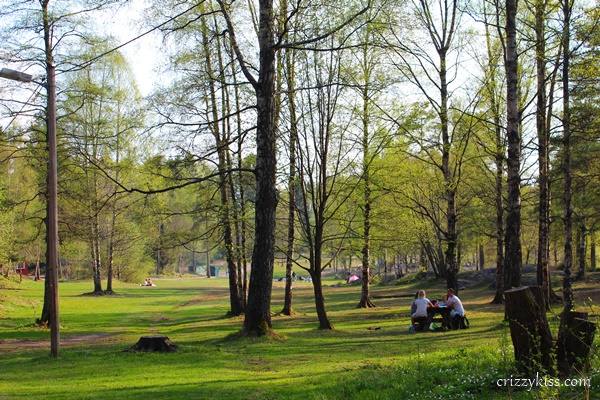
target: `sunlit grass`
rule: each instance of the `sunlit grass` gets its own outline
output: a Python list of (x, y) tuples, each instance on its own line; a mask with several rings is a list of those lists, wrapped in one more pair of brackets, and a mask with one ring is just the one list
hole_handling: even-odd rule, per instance
[[(32, 340), (48, 339), (48, 331), (30, 325), (40, 312), (43, 283), (26, 281), (16, 290), (5, 291), (0, 331), (0, 399), (274, 399), (359, 399), (508, 398), (508, 391), (495, 387), (496, 379), (510, 375), (512, 352), (508, 330), (502, 322), (503, 308), (489, 304), (492, 292), (483, 287), (461, 291), (471, 324), (470, 330), (435, 333), (408, 334), (410, 296), (420, 284), (414, 282), (396, 286), (373, 287), (373, 296), (403, 296), (388, 298), (374, 298), (377, 308), (369, 310), (356, 309), (360, 287), (334, 287), (335, 281), (328, 281), (325, 289), (329, 314), (336, 329), (332, 332), (318, 331), (310, 283), (296, 282), (294, 299), (296, 315), (292, 318), (281, 316), (273, 317), (274, 328), (283, 339), (231, 339), (231, 335), (239, 330), (243, 318), (227, 318), (228, 294), (226, 279), (158, 279), (155, 289), (117, 283), (115, 296), (90, 297), (81, 295), (90, 290), (90, 282), (65, 282), (60, 285), (62, 334), (65, 343), (58, 361), (49, 358), (47, 346)], [(171, 354), (142, 354), (122, 352), (144, 334), (165, 334), (180, 346), (178, 352)], [(283, 283), (275, 281), (272, 312), (277, 313), (282, 307)], [(428, 281), (426, 287), (432, 299), (443, 295), (442, 282)], [(522, 391), (510, 394), (511, 399), (535, 398), (534, 392)], [(72, 338), (84, 338), (74, 343)]]

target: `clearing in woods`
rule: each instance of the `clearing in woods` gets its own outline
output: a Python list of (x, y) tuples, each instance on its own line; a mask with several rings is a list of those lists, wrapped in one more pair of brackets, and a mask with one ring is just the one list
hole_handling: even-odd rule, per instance
[[(48, 331), (30, 325), (40, 311), (43, 287), (41, 282), (25, 281), (15, 290), (3, 290), (0, 325), (0, 399), (52, 400), (111, 399), (145, 400), (176, 399), (425, 399), (448, 398), (497, 399), (554, 398), (557, 389), (540, 392), (496, 387), (497, 380), (511, 376), (512, 349), (508, 328), (502, 323), (503, 307), (489, 304), (493, 294), (486, 283), (475, 285), (461, 292), (471, 325), (469, 330), (408, 334), (410, 296), (419, 288), (427, 289), (429, 298), (442, 298), (443, 282), (408, 280), (399, 285), (373, 286), (374, 310), (355, 309), (361, 287), (340, 285), (340, 281), (328, 280), (325, 288), (328, 310), (335, 329), (332, 333), (317, 330), (311, 283), (296, 282), (294, 295), (295, 317), (273, 316), (274, 327), (281, 339), (238, 339), (233, 335), (241, 326), (242, 318), (228, 318), (228, 292), (226, 279), (156, 279), (157, 287), (149, 288), (120, 283), (115, 288), (117, 295), (97, 297), (82, 296), (89, 288), (90, 282), (61, 282), (62, 353), (58, 361), (48, 358)], [(179, 346), (176, 354), (145, 354), (122, 352), (144, 334), (164, 334)], [(577, 283), (578, 302), (597, 297), (597, 276), (591, 273), (586, 282)], [(283, 282), (274, 282), (273, 313), (282, 308)], [(583, 399), (585, 388), (563, 389), (561, 394)], [(592, 398), (599, 395), (600, 379), (592, 376)], [(556, 311), (548, 315), (555, 333), (557, 320)], [(592, 307), (593, 319), (598, 315), (598, 307)]]

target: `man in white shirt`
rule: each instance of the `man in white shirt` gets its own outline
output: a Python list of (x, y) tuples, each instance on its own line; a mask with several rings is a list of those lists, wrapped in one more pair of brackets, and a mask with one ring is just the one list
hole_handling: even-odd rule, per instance
[(448, 289), (447, 294), (447, 298), (446, 305), (450, 310), (450, 314), (451, 318), (458, 316), (464, 317), (465, 313), (461, 300), (456, 296), (453, 289)]

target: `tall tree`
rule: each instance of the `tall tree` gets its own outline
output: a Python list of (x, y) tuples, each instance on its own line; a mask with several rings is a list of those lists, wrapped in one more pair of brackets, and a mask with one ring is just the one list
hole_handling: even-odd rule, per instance
[(372, 103), (376, 93), (380, 89), (377, 84), (377, 66), (382, 62), (374, 41), (376, 26), (375, 20), (363, 26), (363, 33), (359, 36), (362, 42), (359, 54), (359, 79), (358, 86), (361, 92), (362, 108), (360, 115), (362, 134), (360, 138), (360, 145), (362, 157), (360, 176), (362, 188), (362, 238), (361, 259), (362, 265), (361, 296), (357, 308), (370, 308), (375, 306), (370, 297), (369, 288), (371, 277), (372, 222), (373, 192), (373, 187), (372, 177), (374, 173), (372, 166), (374, 158), (380, 154), (384, 146), (380, 141), (376, 143), (372, 126), (372, 116), (374, 109)]
[(506, 205), (507, 209), (505, 233), (504, 276), (504, 290), (520, 286), (522, 262), (521, 237), (521, 196), (520, 191), (521, 180), (520, 176), (521, 156), (521, 145), (519, 91), (518, 55), (517, 42), (517, 0), (506, 0), (505, 7), (506, 18), (505, 29), (506, 42), (505, 51), (506, 89), (506, 106), (508, 155), (507, 160), (507, 185), (508, 193)]
[[(293, 41), (284, 40), (285, 34), (290, 27), (288, 18), (282, 32), (276, 32), (277, 21), (273, 0), (259, 0), (258, 19), (256, 26), (258, 45), (258, 77), (254, 76), (238, 43), (235, 26), (231, 16), (230, 6), (221, 0), (217, 0), (222, 15), (226, 23), (228, 36), (243, 74), (254, 90), (256, 101), (257, 122), (256, 127), (256, 155), (255, 178), (256, 187), (255, 210), (255, 230), (250, 279), (243, 331), (247, 335), (265, 335), (272, 329), (270, 307), (274, 258), (276, 209), (278, 201), (276, 185), (276, 115), (275, 87), (276, 73), (276, 51), (287, 48), (302, 48), (324, 40), (347, 25), (366, 12), (370, 5), (360, 9), (347, 18), (342, 18), (342, 22), (322, 34), (308, 35), (305, 39)], [(287, 15), (293, 15), (302, 11), (303, 5), (297, 4)]]
[[(490, 27), (494, 25), (489, 19), (488, 10), (484, 1), (483, 7), (484, 27), (485, 31), (487, 60), (486, 71), (484, 83), (484, 92), (489, 100), (489, 110), (491, 114), (491, 128), (493, 135), (491, 146), (484, 146), (488, 151), (493, 159), (494, 165), (494, 188), (495, 224), (496, 254), (495, 295), (491, 303), (498, 304), (503, 303), (504, 270), (504, 163), (506, 156), (506, 149), (502, 123), (503, 119), (502, 104), (503, 100), (498, 85), (500, 78), (499, 66), (502, 55), (503, 37), (493, 40)], [(494, 8), (493, 20), (498, 24), (500, 10)]]
[[(218, 107), (216, 83), (219, 79), (214, 75), (212, 53), (208, 37), (208, 28), (204, 17), (202, 19), (202, 38), (204, 53), (206, 60), (205, 66), (209, 80), (208, 84), (207, 109), (211, 110), (212, 118), (210, 129), (214, 137), (218, 161), (219, 181), (219, 187), (221, 206), (220, 216), (223, 233), (223, 238), (228, 272), (230, 295), (230, 314), (234, 316), (240, 315), (243, 311), (241, 288), (238, 285), (238, 271), (235, 262), (233, 236), (232, 231), (230, 203), (231, 198), (230, 187), (228, 176), (232, 176), (227, 172), (229, 146), (226, 136), (227, 125), (224, 124), (228, 119), (226, 107)], [(223, 77), (225, 67), (223, 66), (221, 45), (219, 40), (216, 40), (217, 60), (216, 64), (219, 68), (221, 86), (224, 91), (226, 86)], [(224, 102), (226, 97), (224, 92), (221, 97)], [(223, 115), (219, 117), (219, 109), (222, 110)], [(224, 126), (218, 125), (221, 120)], [(214, 29), (219, 28), (215, 25)]]
[[(407, 45), (397, 37), (395, 47), (401, 50), (396, 52), (403, 62), (399, 69), (412, 83), (416, 85), (436, 114), (439, 122), (439, 137), (437, 149), (439, 160), (434, 161), (440, 169), (444, 182), (444, 196), (445, 206), (444, 215), (445, 223), (439, 234), (445, 244), (444, 257), (446, 283), (448, 288), (458, 289), (457, 275), (459, 267), (457, 256), (458, 243), (457, 212), (457, 200), (458, 182), (460, 173), (457, 169), (462, 165), (461, 155), (462, 147), (458, 135), (454, 135), (455, 129), (449, 117), (451, 92), (449, 88), (449, 69), (457, 66), (448, 64), (452, 52), (456, 51), (456, 38), (462, 11), (458, 0), (447, 1), (443, 0), (420, 0), (412, 3), (417, 23), (426, 34)], [(428, 41), (427, 45), (431, 46), (436, 58), (432, 58), (426, 47), (422, 44), (424, 40)]]
[[(300, 258), (308, 262), (308, 267), (298, 264), (310, 274), (315, 298), (315, 305), (320, 329), (333, 329), (327, 314), (322, 282), (322, 272), (333, 260), (326, 260), (326, 245), (334, 240), (328, 229), (352, 191), (347, 189), (350, 178), (347, 173), (348, 164), (344, 157), (350, 150), (346, 148), (345, 139), (348, 124), (340, 121), (340, 100), (343, 94), (340, 52), (321, 53), (316, 51), (304, 59), (303, 68), (305, 75), (303, 85), (309, 89), (304, 90), (301, 113), (303, 129), (299, 131), (298, 149), (299, 197), (297, 203), (297, 210), (299, 223), (306, 254), (299, 253)], [(347, 236), (347, 234), (335, 232), (334, 236)], [(332, 39), (330, 45), (335, 49), (336, 42)]]
[(573, 307), (573, 300), (571, 272), (573, 261), (573, 252), (572, 248), (573, 236), (572, 230), (573, 224), (572, 193), (571, 158), (570, 104), (569, 80), (570, 56), (571, 52), (570, 43), (570, 32), (572, 4), (573, 0), (562, 0), (563, 23), (562, 40), (562, 49), (563, 53), (562, 66), (562, 84), (563, 106), (562, 127), (563, 125), (562, 148), (562, 165), (564, 184), (563, 200), (564, 212), (564, 257), (563, 266), (564, 270), (563, 283), (563, 296), (564, 310), (569, 312)]
[(536, 0), (534, 7), (535, 23), (535, 39), (536, 83), (537, 87), (536, 94), (536, 128), (538, 143), (538, 164), (539, 170), (538, 177), (539, 197), (538, 218), (537, 283), (542, 289), (543, 296), (547, 309), (549, 309), (550, 297), (549, 272), (549, 251), (550, 241), (549, 235), (550, 223), (549, 162), (549, 128), (546, 121), (547, 102), (546, 95), (546, 37), (545, 32), (547, 0)]
[(298, 136), (298, 119), (296, 111), (295, 74), (296, 75), (295, 64), (295, 53), (293, 49), (288, 49), (285, 53), (285, 64), (288, 95), (289, 129), (289, 142), (288, 147), (289, 151), (288, 194), (287, 236), (286, 249), (286, 273), (284, 297), (284, 305), (282, 311), (282, 315), (292, 315), (292, 310), (293, 265), (294, 257), (295, 228), (296, 186), (297, 177), (296, 172), (297, 168), (296, 163), (296, 151)]
[(257, 151), (255, 173), (256, 190), (255, 211), (255, 238), (252, 256), (250, 280), (244, 323), (244, 332), (249, 335), (265, 335), (272, 327), (270, 309), (274, 256), (275, 234), (275, 213), (278, 200), (275, 182), (276, 166), (276, 130), (274, 113), (275, 109), (275, 20), (272, 0), (259, 0), (259, 21), (257, 34), (259, 49), (259, 57), (258, 78), (253, 77), (237, 42), (235, 27), (231, 19), (229, 6), (222, 1), (218, 0), (219, 5), (226, 22), (231, 45), (235, 52), (244, 75), (254, 89), (256, 96), (257, 122), (256, 129), (256, 147)]

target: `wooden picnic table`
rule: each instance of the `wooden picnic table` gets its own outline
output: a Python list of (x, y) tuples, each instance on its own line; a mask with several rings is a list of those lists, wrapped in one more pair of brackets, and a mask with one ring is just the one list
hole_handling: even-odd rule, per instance
[[(440, 305), (432, 307), (428, 307), (428, 317), (430, 322), (434, 322), (441, 323), (443, 328), (447, 329), (451, 329), (451, 320), (450, 313), (451, 309), (445, 305), (441, 306)], [(435, 316), (439, 315), (439, 317)]]

